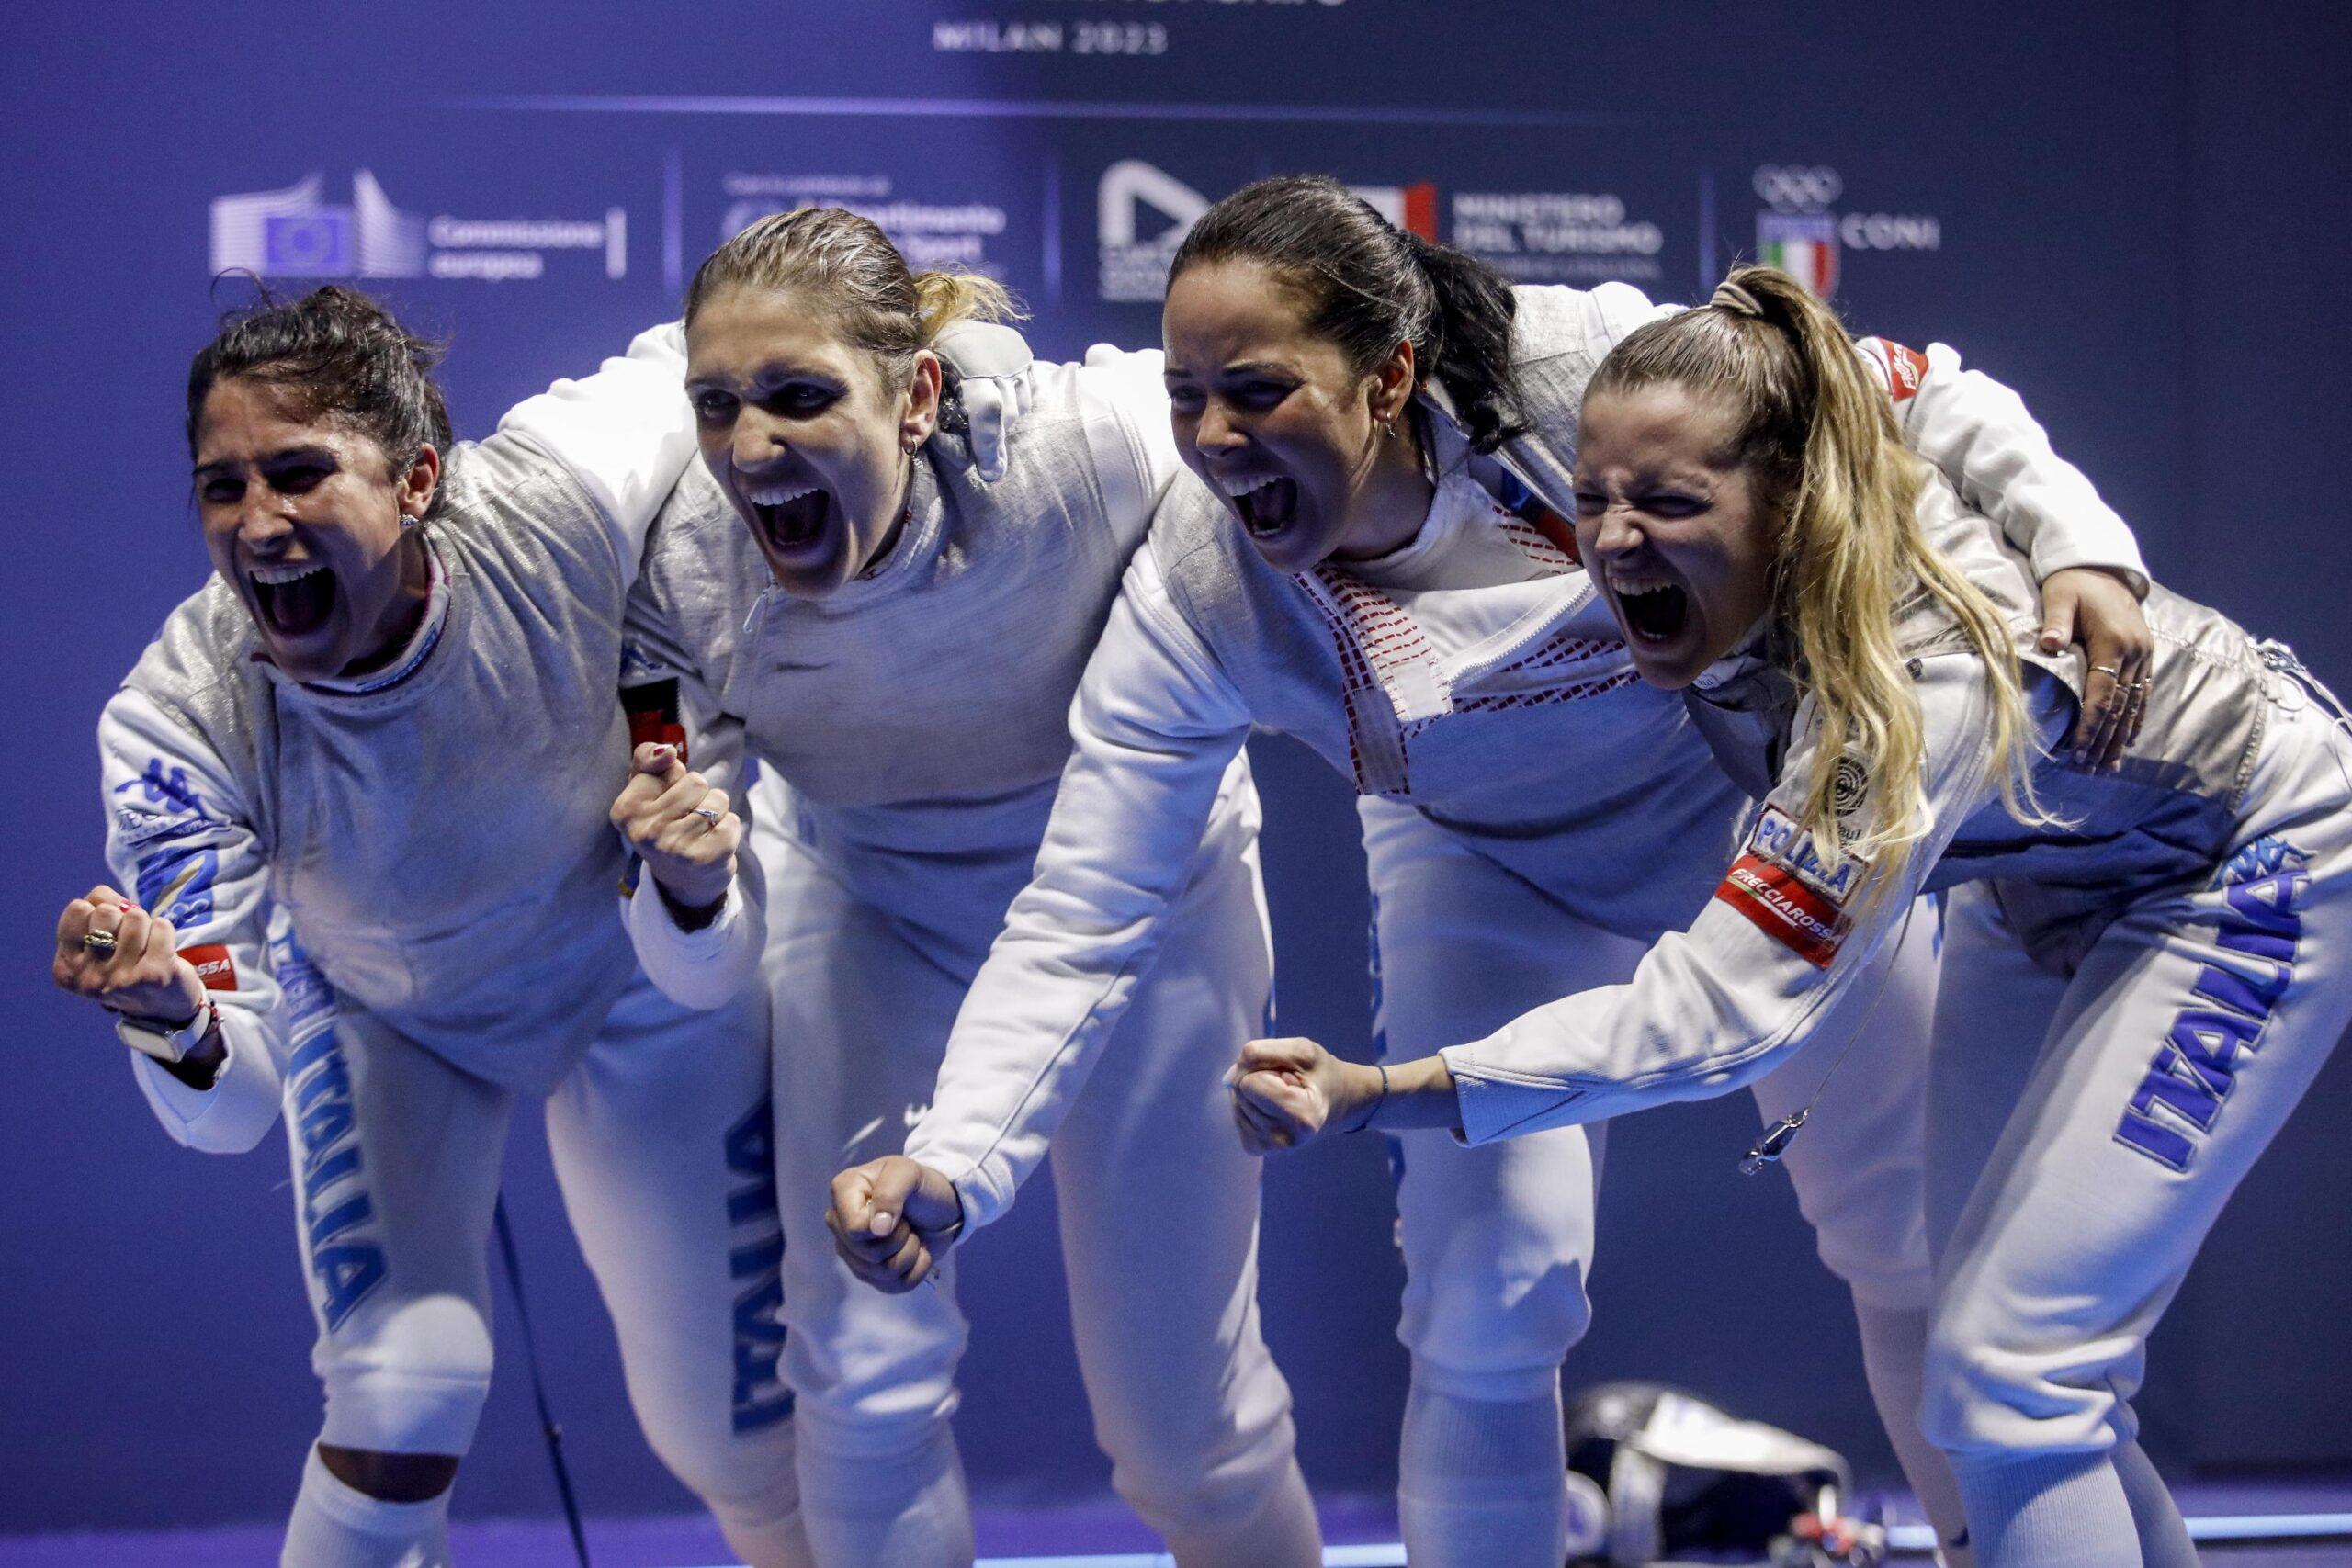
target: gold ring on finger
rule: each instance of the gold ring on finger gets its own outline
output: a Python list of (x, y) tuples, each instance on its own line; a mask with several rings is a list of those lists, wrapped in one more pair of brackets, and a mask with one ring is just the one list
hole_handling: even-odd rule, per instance
[(2120, 681), (2120, 669), (2113, 667), (2095, 664), (2092, 668), (2093, 672), (2106, 674), (2112, 679)]
[(119, 943), (116, 934), (109, 931), (92, 930), (86, 932), (82, 939), (83, 945), (87, 951), (101, 956), (109, 955), (117, 951)]

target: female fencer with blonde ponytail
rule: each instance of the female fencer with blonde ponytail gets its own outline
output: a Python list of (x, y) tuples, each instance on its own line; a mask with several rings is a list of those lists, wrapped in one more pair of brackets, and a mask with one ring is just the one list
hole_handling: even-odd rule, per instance
[[(650, 974), (680, 1000), (716, 1002), (762, 969), (773, 1000), (786, 1340), (808, 1539), (820, 1568), (952, 1568), (974, 1558), (969, 1506), (949, 1426), (966, 1326), (949, 1288), (886, 1295), (857, 1284), (826, 1233), (828, 1180), (840, 1165), (893, 1153), (924, 1108), (964, 992), (1035, 859), (1070, 744), (1067, 716), (1079, 676), (1175, 462), (1157, 355), (1097, 351), (1085, 365), (1032, 363), (1015, 333), (974, 325), (1011, 312), (1001, 290), (982, 277), (912, 273), (877, 227), (842, 209), (818, 208), (763, 219), (706, 261), (686, 299), (687, 382), (706, 459), (656, 522), (630, 619), (639, 682), (673, 682), (696, 773), (651, 731), (615, 814), (643, 853), (659, 894), (634, 899), (630, 921)], [(1074, 1106), (1052, 1145), (1080, 1362), (1115, 1485), (1187, 1567), (1308, 1568), (1321, 1560), (1316, 1519), (1294, 1456), (1289, 1392), (1261, 1338), (1254, 1294), (1258, 1165), (1235, 1145), (1219, 1078), (1236, 1040), (1264, 1028), (1272, 969), (1256, 852), (1258, 806), (1238, 759), (1214, 787), (1209, 829), (1180, 875), (1169, 942), (1120, 984), (1134, 1000), (1118, 1062)], [(695, 813), (708, 774), (729, 777), (746, 754), (775, 784), (753, 788), (753, 850), (734, 889)], [(889, 1251), (925, 1245), (894, 1213), (881, 1225)], [(961, 384), (943, 381), (941, 336), (956, 336)]]
[[(1690, 929), (1660, 938), (1624, 984), (1555, 999), (1491, 1033), (1378, 1074), (1301, 1041), (1257, 1042), (1244, 1051), (1237, 1092), (1267, 1143), (1289, 1146), (1355, 1124), (1450, 1129), (1473, 1147), (1747, 1084), (1815, 1038), (1838, 998), (1867, 990), (1919, 891), (1950, 888), (1932, 1051), (1927, 1204), (1936, 1269), (1921, 1424), (1956, 1472), (1980, 1568), (2190, 1568), (2198, 1558), (2169, 1495), (2134, 1438), (2147, 1338), (2222, 1208), (2352, 1021), (2352, 750), (2340, 706), (2282, 645), (2258, 641), (2215, 612), (2152, 588), (2153, 677), (2167, 695), (2112, 769), (2082, 769), (2058, 750), (2082, 704), (2079, 665), (2042, 650), (2032, 577), (1992, 525), (1899, 447), (1893, 421), (1835, 317), (1783, 273), (1744, 268), (1701, 310), (1634, 332), (1608, 356), (1588, 389), (1577, 467), (1577, 540), (1646, 682), (1682, 693), (1726, 769), (1768, 771), (1771, 792), (1728, 874)], [(1840, 1076), (1905, 1070), (1865, 1040)]]
[[(855, 1235), (865, 1190), (947, 1191), (967, 1226), (1001, 1214), (1093, 1061), (1119, 1071), (1123, 975), (1147, 958), (1227, 765), (1255, 726), (1302, 739), (1357, 788), (1372, 888), (1381, 1048), (1400, 1061), (1478, 1034), (1549, 998), (1627, 977), (1648, 942), (1702, 908), (1742, 807), (1741, 785), (1713, 768), (1679, 702), (1641, 685), (1566, 527), (1580, 392), (1611, 344), (1661, 312), (1632, 288), (1517, 288), (1469, 257), (1398, 231), (1335, 180), (1294, 175), (1257, 183), (1216, 205), (1177, 253), (1164, 315), (1172, 412), (1185, 464), (1134, 565), (1071, 715), (1078, 742), (1037, 868), (959, 1020), (933, 1106), (898, 1159), (837, 1179), (836, 1215)], [(1569, 1530), (1559, 1398), (1560, 1365), (1587, 1325), (1596, 1162), (1585, 1130), (1568, 1127), (1498, 1148), (1463, 1149), (1434, 1130), (1396, 1138), (1406, 1290), (1399, 1332), (1413, 1359), (1400, 1444), (1400, 1514), (1408, 1553), (1422, 1568), (1557, 1568)], [(1789, 1164), (1825, 1258), (1855, 1292), (1873, 1389), (1922, 1494), (1956, 1535), (1959, 1507), (1934, 1450), (1910, 1438), (1928, 1286), (1918, 1158), (1924, 1066), (1909, 1077), (1840, 1077)], [(2013, 396), (1935, 351), (1900, 407), (1906, 434), (2032, 542), (2044, 570), (2138, 618), (2130, 590), (2089, 563), (2134, 568), (2130, 533), (2056, 456)], [(1923, 1049), (1931, 976), (1915, 965), (1880, 1010), (1879, 1028)], [(1834, 1048), (1758, 1087), (1767, 1116), (1784, 1117), (1808, 1101)]]

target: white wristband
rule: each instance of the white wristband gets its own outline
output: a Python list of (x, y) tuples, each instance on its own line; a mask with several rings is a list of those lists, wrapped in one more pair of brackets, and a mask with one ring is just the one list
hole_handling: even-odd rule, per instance
[(218, 1012), (209, 996), (200, 1000), (198, 1011), (189, 1021), (175, 1029), (117, 1013), (114, 1026), (119, 1038), (125, 1045), (166, 1065), (177, 1065), (209, 1035), (218, 1024)]

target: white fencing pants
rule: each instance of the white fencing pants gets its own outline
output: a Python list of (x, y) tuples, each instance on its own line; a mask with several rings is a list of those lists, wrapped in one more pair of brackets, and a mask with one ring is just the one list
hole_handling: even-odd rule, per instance
[[(616, 1325), (631, 1402), (657, 1454), (707, 1502), (755, 1564), (797, 1564), (785, 1541), (796, 1531), (790, 1400), (779, 1379), (775, 1320), (780, 1244), (771, 1169), (764, 998), (753, 995), (730, 1010), (696, 1014), (671, 1004), (640, 978), (616, 1006), (602, 1034), (547, 1100), (548, 1133), (568, 1214)], [(297, 1047), (286, 1077), (286, 1106), (302, 1254), (319, 1333), (311, 1359), (328, 1396), (321, 1442), (390, 1453), (462, 1454), (469, 1446), (492, 1374), (491, 1292), (486, 1249), (514, 1095), (452, 1066), (368, 1014), (353, 1010)]]
[[(1586, 1286), (1593, 1248), (1593, 1208), (1604, 1129), (1566, 1127), (1466, 1150), (1442, 1130), (1411, 1131), (1395, 1137), (1401, 1238), (1408, 1275), (1399, 1337), (1411, 1354), (1414, 1387), (1453, 1400), (1514, 1404), (1557, 1397), (1560, 1362), (1589, 1322)], [(1533, 886), (1406, 806), (1374, 799), (1360, 803), (1374, 898), (1378, 1032), (1385, 1059), (1408, 1060), (1486, 1034), (1541, 1003), (1628, 977), (1648, 944), (1585, 923)], [(1933, 990), (1931, 921), (1922, 910), (1883, 995), (1865, 986), (1845, 1017), (1756, 1089), (1760, 1106), (1773, 1117), (1808, 1101), (1858, 1026), (1870, 1036), (1836, 1075), (1786, 1160), (1803, 1209), (1817, 1228), (1823, 1258), (1866, 1303), (1917, 1310), (1928, 1293), (1920, 1156), (1928, 1009)], [(1497, 1562), (1477, 1540), (1449, 1540), (1442, 1523), (1416, 1541), (1415, 1518), (1435, 1518), (1434, 1494), (1457, 1490), (1449, 1480), (1416, 1478), (1417, 1456), (1407, 1453), (1400, 1481), (1409, 1553), (1432, 1565)]]
[[(1263, 1031), (1272, 966), (1253, 848), (1203, 873), (1169, 914), (1165, 943), (1057, 1135), (1052, 1152), (1077, 1347), (1100, 1442), (1122, 1495), (1189, 1564), (1266, 1560), (1268, 1521), (1297, 1517), (1306, 1498), (1294, 1457), (1289, 1391), (1261, 1340), (1255, 1294), (1259, 1162), (1241, 1152), (1221, 1077), (1243, 1041)], [(918, 1477), (919, 1467), (892, 1461), (944, 1443), (967, 1326), (955, 1301), (952, 1254), (937, 1286), (890, 1296), (857, 1281), (838, 1259), (823, 1222), (835, 1171), (896, 1151), (931, 1096), (945, 1043), (964, 994), (1026, 869), (967, 877), (942, 858), (922, 926), (858, 898), (789, 835), (765, 829), (753, 834), (766, 875), (784, 1213), (789, 1380), (798, 1395), (802, 1472), (812, 1536), (824, 1568), (864, 1568), (828, 1558), (827, 1540), (865, 1539), (876, 1516), (922, 1499), (831, 1495), (844, 1474)], [(862, 1514), (828, 1538), (831, 1515), (853, 1508)]]
[[(2011, 938), (1996, 886), (1971, 886), (1951, 896), (1931, 1093), (1930, 1221), (1938, 1261), (1924, 1426), (1963, 1473), (2103, 1457), (2136, 1437), (2131, 1401), (2143, 1376), (2146, 1341), (2228, 1198), (2310, 1085), (2352, 1018), (2352, 746), (2310, 705), (2272, 708), (2269, 732), (2247, 792), (2243, 835), (2225, 864), (2202, 884), (2150, 894), (2123, 910), (2068, 976), (2037, 965)], [(2008, 1520), (1974, 1517), (1978, 1540), (2001, 1534)], [(1984, 1490), (2028, 1510), (2034, 1500), (1989, 1482)]]

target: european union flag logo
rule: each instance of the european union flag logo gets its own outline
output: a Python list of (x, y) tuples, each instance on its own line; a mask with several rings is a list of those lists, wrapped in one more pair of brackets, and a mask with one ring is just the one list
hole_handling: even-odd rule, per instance
[(321, 277), (349, 276), (356, 270), (354, 215), (350, 208), (328, 207), (307, 212), (268, 216), (264, 222), (265, 272), (269, 276)]

